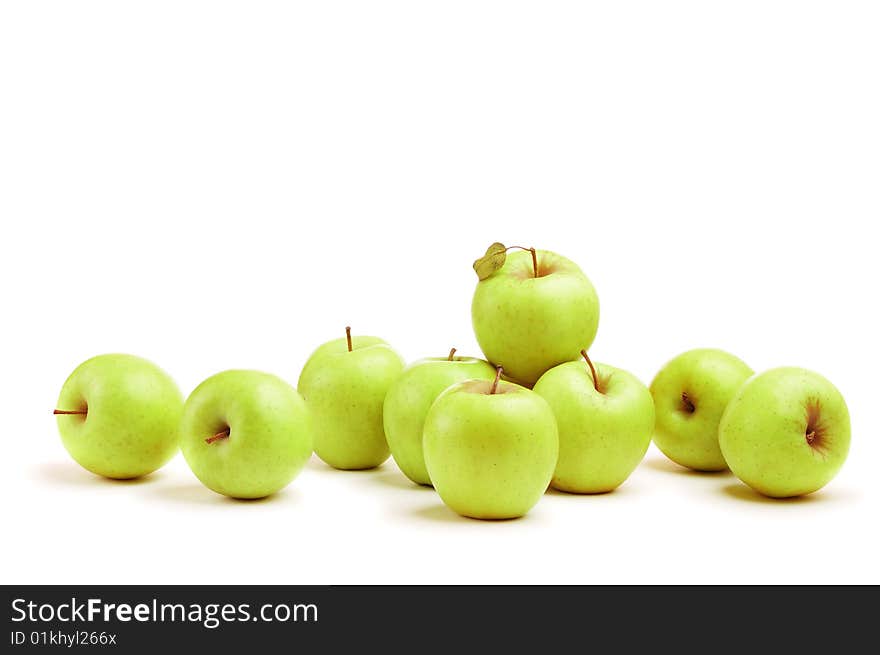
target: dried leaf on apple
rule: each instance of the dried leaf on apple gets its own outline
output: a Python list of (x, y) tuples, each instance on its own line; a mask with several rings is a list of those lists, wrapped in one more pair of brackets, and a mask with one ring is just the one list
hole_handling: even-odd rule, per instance
[(494, 242), (486, 251), (485, 255), (474, 262), (473, 267), (480, 280), (486, 279), (502, 267), (506, 260), (506, 253), (507, 249), (501, 242)]

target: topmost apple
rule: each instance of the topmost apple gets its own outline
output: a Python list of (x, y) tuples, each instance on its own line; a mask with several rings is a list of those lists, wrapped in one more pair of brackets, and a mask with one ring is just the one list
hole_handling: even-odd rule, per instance
[[(486, 255), (473, 264), (480, 279), (472, 301), (472, 319), (477, 340), (487, 359), (493, 364), (502, 366), (507, 377), (523, 386), (532, 387), (544, 372), (561, 363), (578, 359), (581, 351), (590, 348), (598, 329), (599, 303), (597, 294), (591, 282), (575, 263), (554, 252), (516, 247), (506, 248), (503, 244), (495, 243), (487, 250)], [(508, 256), (507, 250), (517, 249)]]

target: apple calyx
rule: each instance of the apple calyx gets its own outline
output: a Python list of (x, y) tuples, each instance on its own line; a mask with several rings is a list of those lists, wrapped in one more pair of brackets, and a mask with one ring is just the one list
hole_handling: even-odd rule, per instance
[(453, 361), (454, 355), (457, 349), (453, 347), (449, 352), (447, 360), (449, 361)]
[(498, 366), (496, 370), (496, 375), (492, 385), (489, 391), (489, 395), (493, 395), (496, 394), (500, 379), (502, 374), (503, 368), (502, 366)]
[(353, 348), (352, 347), (351, 326), (346, 326), (345, 328), (347, 344), (348, 352), (352, 352)]
[(218, 441), (229, 438), (230, 434), (230, 428), (227, 428), (205, 439), (205, 444), (212, 444)]
[(805, 439), (808, 445), (818, 452), (824, 454), (827, 444), (827, 434), (826, 429), (820, 418), (820, 406), (818, 400), (811, 400), (806, 407), (806, 416)]
[(87, 415), (88, 411), (87, 409), (75, 410), (66, 410), (56, 409), (53, 411), (53, 415)]
[(533, 268), (533, 273), (535, 278), (539, 278), (539, 272), (536, 251), (534, 247), (508, 246), (496, 241), (486, 251), (483, 257), (479, 258), (473, 263), (473, 267), (478, 276), (481, 281), (489, 277), (502, 267), (506, 260), (506, 254), (508, 250), (515, 249), (527, 251), (531, 253)]
[(681, 397), (680, 398), (681, 402), (679, 408), (683, 412), (687, 414), (692, 414), (696, 411), (696, 407), (693, 401), (690, 397), (686, 391), (681, 393)]
[(600, 394), (604, 394), (604, 391), (600, 388), (600, 384), (599, 377), (595, 368), (585, 349), (582, 349), (580, 353), (588, 365), (590, 370), (595, 390)]

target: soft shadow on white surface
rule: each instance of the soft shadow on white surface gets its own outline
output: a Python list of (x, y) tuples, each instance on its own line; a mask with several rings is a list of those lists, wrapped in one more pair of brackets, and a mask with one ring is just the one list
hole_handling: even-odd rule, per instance
[(388, 460), (376, 467), (368, 469), (337, 469), (324, 462), (315, 455), (310, 458), (305, 465), (305, 469), (311, 470), (322, 473), (333, 474), (341, 474), (362, 475), (377, 471), (386, 470), (388, 465)]
[(52, 461), (40, 464), (34, 468), (35, 476), (43, 482), (53, 485), (92, 487), (107, 486), (137, 486), (151, 484), (157, 482), (161, 479), (161, 473), (158, 471), (142, 477), (129, 479), (112, 479), (96, 475), (84, 469), (73, 462)]
[(316, 456), (313, 455), (306, 463), (304, 468), (308, 470), (312, 470), (320, 472), (328, 472), (334, 470)]
[(288, 502), (297, 502), (297, 492), (289, 487), (277, 493), (263, 498), (253, 499), (235, 499), (216, 493), (196, 481), (189, 483), (181, 483), (159, 486), (149, 493), (161, 500), (190, 505), (196, 504), (209, 505), (276, 505)]
[(823, 489), (808, 495), (789, 498), (771, 498), (758, 493), (743, 483), (735, 482), (720, 488), (723, 494), (734, 499), (751, 503), (777, 506), (781, 508), (789, 507), (793, 505), (811, 505), (850, 501), (856, 495), (844, 490), (836, 491), (832, 489)]
[(578, 493), (559, 490), (549, 486), (544, 495), (551, 496), (556, 496), (577, 499), (601, 499), (605, 500), (618, 498), (622, 496), (638, 495), (638, 491), (633, 491), (632, 487), (627, 485), (626, 481), (624, 484), (614, 490), (597, 493)]
[(430, 492), (435, 490), (430, 486), (417, 484), (406, 477), (403, 473), (396, 469), (389, 468), (385, 470), (377, 470), (372, 480), (378, 484), (389, 487), (406, 491), (425, 492)]
[(413, 482), (400, 470), (390, 458), (378, 466), (370, 469), (348, 470), (335, 469), (322, 461), (317, 456), (313, 456), (306, 464), (306, 469), (330, 476), (338, 476), (349, 477), (353, 480), (358, 481), (365, 480), (372, 483), (399, 490), (420, 492), (433, 491), (433, 487), (426, 485), (420, 485)]
[(444, 505), (438, 497), (436, 504), (426, 505), (418, 507), (411, 511), (411, 516), (416, 518), (439, 522), (470, 524), (477, 525), (483, 524), (488, 525), (494, 524), (521, 523), (529, 520), (529, 514), (523, 517), (519, 517), (510, 519), (478, 519), (460, 516), (452, 510)]
[(695, 477), (716, 478), (724, 478), (732, 475), (729, 470), (717, 471), (696, 471), (677, 464), (669, 459), (658, 457), (654, 457), (643, 461), (640, 465), (655, 471)]

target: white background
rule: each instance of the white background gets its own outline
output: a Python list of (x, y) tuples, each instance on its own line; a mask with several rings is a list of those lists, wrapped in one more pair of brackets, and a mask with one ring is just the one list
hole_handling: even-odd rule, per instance
[[(0, 283), (2, 287), (2, 430), (0, 578), (5, 583), (720, 582), (880, 582), (877, 472), (877, 238), (880, 131), (880, 16), (876, 2), (743, 1), (731, 2), (174, 2), (4, 2), (0, 13)], [(457, 349), (477, 353), (468, 311), (476, 279), (470, 264), (493, 239), (559, 251), (578, 262), (599, 290), (603, 311), (593, 358), (631, 370), (647, 383), (667, 359), (694, 346), (717, 346), (737, 354), (758, 370), (788, 363), (818, 370), (834, 382), (848, 399), (853, 423), (852, 452), (841, 474), (822, 492), (796, 502), (763, 501), (728, 475), (699, 475), (677, 468), (653, 449), (622, 489), (598, 498), (549, 493), (524, 520), (496, 523), (459, 519), (429, 490), (410, 485), (391, 461), (373, 472), (336, 472), (314, 459), (285, 492), (262, 502), (231, 501), (201, 487), (180, 456), (158, 473), (136, 482), (103, 481), (80, 469), (65, 453), (50, 414), (62, 382), (77, 363), (97, 353), (121, 351), (149, 357), (174, 375), (186, 394), (206, 376), (230, 367), (264, 368), (293, 382), (314, 346), (341, 335), (344, 324), (387, 339), (409, 360)]]

